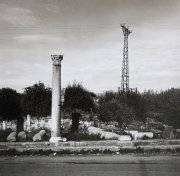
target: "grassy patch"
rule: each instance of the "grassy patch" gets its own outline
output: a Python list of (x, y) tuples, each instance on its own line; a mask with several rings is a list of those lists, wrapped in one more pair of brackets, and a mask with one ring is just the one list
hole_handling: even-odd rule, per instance
[(100, 134), (95, 134), (97, 135), (91, 134), (91, 135), (86, 133), (78, 132), (80, 133), (77, 132), (75, 133), (69, 133), (62, 136), (65, 137), (66, 137), (68, 141), (90, 141), (94, 140), (92, 141), (97, 140), (104, 140), (104, 139), (103, 137), (102, 139)]
[(137, 148), (120, 148), (116, 150), (112, 149), (95, 148), (95, 149), (86, 148), (74, 150), (68, 149), (64, 149), (57, 151), (55, 151), (51, 149), (27, 149), (20, 151), (16, 150), (15, 148), (6, 150), (0, 150), (0, 156), (24, 156), (22, 155), (31, 156), (41, 155), (44, 156), (51, 156), (70, 155), (88, 155), (111, 154), (116, 154), (120, 155), (127, 154), (150, 154), (148, 155), (157, 154), (176, 153), (180, 153), (180, 149), (179, 148), (173, 149), (167, 149), (163, 150), (155, 148), (156, 149), (150, 149), (146, 151), (144, 151), (144, 149), (140, 147), (135, 147)]

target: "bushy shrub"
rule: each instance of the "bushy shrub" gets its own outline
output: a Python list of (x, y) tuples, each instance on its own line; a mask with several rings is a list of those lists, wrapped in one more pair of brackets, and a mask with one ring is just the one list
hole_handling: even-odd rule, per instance
[(14, 90), (10, 88), (4, 88), (0, 89), (0, 116), (5, 120), (14, 120), (18, 119), (18, 118), (21, 114), (22, 109), (21, 111), (20, 101), (21, 95)]
[(109, 91), (106, 92), (98, 96), (99, 99), (98, 104), (99, 102), (98, 110), (98, 114), (101, 121), (108, 122), (114, 120), (118, 122), (121, 127), (122, 123), (124, 125), (128, 124), (132, 122), (132, 120), (136, 120), (145, 121), (145, 111), (144, 102), (140, 94), (132, 92), (124, 93), (120, 93)]
[(118, 100), (120, 99), (113, 99), (109, 101), (102, 101), (99, 106), (98, 111), (99, 119), (104, 122), (107, 122), (114, 121), (118, 122), (119, 126), (122, 126), (124, 124), (128, 124), (132, 122), (135, 118), (135, 113), (133, 109), (125, 104), (122, 103)]
[(51, 88), (47, 87), (45, 87), (44, 83), (40, 82), (38, 83), (37, 83), (32, 86), (31, 86), (24, 88), (24, 92), (22, 95), (22, 103), (21, 101), (23, 112), (25, 115), (29, 114), (38, 118), (52, 114), (51, 113), (51, 97), (52, 93)]

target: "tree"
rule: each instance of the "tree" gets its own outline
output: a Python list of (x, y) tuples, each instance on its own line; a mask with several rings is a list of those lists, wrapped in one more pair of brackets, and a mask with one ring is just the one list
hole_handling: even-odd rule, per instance
[(151, 118), (155, 118), (160, 121), (164, 123), (172, 126), (175, 128), (180, 128), (180, 89), (176, 89), (172, 88), (172, 89), (164, 91), (159, 92), (148, 91), (143, 93), (142, 96), (145, 101), (145, 105), (147, 113), (151, 115)]
[(119, 96), (119, 100), (120, 102), (125, 104), (129, 107), (133, 109), (135, 113), (135, 116), (136, 120), (143, 121), (147, 120), (146, 119), (146, 115), (145, 106), (144, 100), (140, 94), (138, 93), (132, 92), (129, 92), (125, 93), (120, 93)]
[(65, 90), (64, 101), (64, 108), (72, 112), (71, 117), (72, 115), (72, 122), (73, 122), (71, 130), (73, 132), (78, 132), (79, 120), (81, 116), (81, 115), (80, 111), (89, 112), (95, 111), (95, 106), (94, 99), (96, 96), (94, 93), (90, 92), (84, 88), (81, 84), (77, 83), (73, 83), (73, 85), (68, 85)]
[(3, 120), (17, 120), (17, 131), (19, 131), (23, 130), (23, 119), (21, 115), (22, 114), (21, 103), (20, 105), (21, 94), (18, 93), (14, 90), (10, 88), (4, 88), (0, 89), (0, 118), (1, 116)]
[(52, 93), (51, 88), (45, 86), (43, 83), (40, 82), (33, 85), (34, 86), (26, 87), (25, 89), (22, 98), (22, 105), (24, 114), (29, 114), (33, 116), (40, 117), (46, 116), (51, 114), (51, 97)]
[(94, 93), (90, 92), (83, 87), (80, 83), (73, 83), (73, 85), (68, 85), (65, 90), (64, 103), (64, 108), (67, 109), (73, 110), (73, 111), (77, 109), (82, 111), (87, 112), (95, 111), (95, 107), (94, 98), (97, 96)]
[(168, 100), (166, 104), (168, 105), (163, 107), (165, 107), (165, 109), (164, 110), (167, 116), (167, 123), (175, 128), (180, 128), (180, 89), (173, 89), (171, 90), (167, 92), (169, 92), (168, 95), (169, 95)]
[(126, 104), (122, 102), (121, 101), (118, 94), (110, 91), (107, 92), (99, 97), (99, 105), (98, 112), (99, 118), (100, 120), (105, 122), (116, 121), (118, 122), (120, 127), (121, 127), (125, 124), (128, 124), (132, 122), (135, 118), (135, 111), (130, 107)]

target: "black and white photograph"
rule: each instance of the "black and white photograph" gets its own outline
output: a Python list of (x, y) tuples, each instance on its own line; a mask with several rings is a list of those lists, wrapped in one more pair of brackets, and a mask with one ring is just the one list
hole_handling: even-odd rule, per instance
[(180, 171), (180, 0), (175, 0), (0, 0), (0, 176), (132, 176), (180, 176)]

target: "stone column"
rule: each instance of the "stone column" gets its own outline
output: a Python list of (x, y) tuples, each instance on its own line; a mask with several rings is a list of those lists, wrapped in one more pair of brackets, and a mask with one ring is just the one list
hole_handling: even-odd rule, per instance
[(28, 113), (26, 120), (26, 130), (29, 131), (31, 130), (31, 118), (29, 114)]
[(3, 130), (6, 130), (7, 126), (7, 121), (3, 121)]
[(52, 120), (51, 127), (51, 137), (49, 141), (53, 143), (55, 143), (61, 141), (62, 141), (60, 129), (61, 123), (61, 62), (63, 58), (63, 55), (51, 55), (52, 60), (53, 64), (53, 69), (52, 86), (52, 101), (51, 116)]

